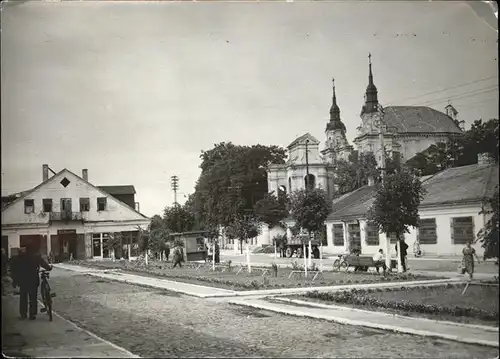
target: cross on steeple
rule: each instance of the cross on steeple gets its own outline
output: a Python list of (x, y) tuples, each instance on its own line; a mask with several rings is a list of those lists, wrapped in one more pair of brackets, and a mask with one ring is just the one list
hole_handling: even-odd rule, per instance
[(368, 56), (369, 60), (369, 64), (371, 65), (371, 54), (370, 52)]

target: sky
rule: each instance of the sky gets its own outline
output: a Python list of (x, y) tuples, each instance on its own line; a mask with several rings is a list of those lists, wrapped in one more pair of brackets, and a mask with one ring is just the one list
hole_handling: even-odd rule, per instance
[(331, 104), (333, 78), (348, 140), (352, 141), (361, 122), (359, 116), (368, 79), (368, 52), (372, 54), (374, 78), (382, 105), (424, 105), (443, 111), (450, 100), (468, 127), (476, 119), (498, 118), (498, 36), (494, 21), (485, 21), (481, 14), (465, 2), (247, 2), (69, 2), (4, 2), (1, 21), (1, 145), (2, 195), (32, 188), (42, 182), (42, 164), (48, 164), (56, 173), (66, 167), (77, 174), (87, 167), (90, 182), (96, 185), (133, 184), (142, 213), (151, 217), (173, 203), (170, 176), (179, 176), (179, 203), (191, 192), (200, 173), (200, 152), (222, 142), (287, 146), (296, 137), (308, 132), (322, 142)]

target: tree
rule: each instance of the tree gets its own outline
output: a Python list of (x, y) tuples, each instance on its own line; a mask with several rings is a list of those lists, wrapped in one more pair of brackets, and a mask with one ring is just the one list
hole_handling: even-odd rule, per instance
[(249, 238), (253, 238), (258, 236), (260, 232), (260, 224), (257, 218), (252, 214), (248, 214), (246, 215), (240, 215), (234, 218), (233, 222), (225, 228), (226, 236), (231, 239), (238, 239), (240, 243), (240, 248), (242, 254), (243, 252), (243, 242), (247, 243)]
[(325, 191), (319, 188), (316, 188), (309, 190), (304, 189), (293, 192), (290, 199), (289, 206), (290, 213), (295, 222), (295, 227), (305, 230), (310, 234), (322, 231), (327, 217), (331, 210), (331, 204)]
[(485, 250), (484, 255), (484, 259), (493, 258), (499, 258), (499, 188), (497, 184), (494, 192), (492, 196), (486, 200), (487, 207), (482, 210), (479, 214), (491, 215), (491, 217), (486, 224), (483, 229), (480, 230), (478, 234), (478, 239), (482, 242), (482, 246)]
[[(418, 208), (425, 193), (425, 190), (417, 176), (405, 168), (401, 168), (400, 170), (386, 176), (384, 183), (380, 185), (377, 191), (374, 202), (368, 212), (368, 220), (371, 225), (376, 226), (379, 230), (387, 235), (394, 233), (399, 243), (404, 233), (409, 233), (409, 227), (418, 227), (419, 217)], [(389, 253), (386, 253), (390, 265), (390, 261)]]
[(498, 164), (499, 157), (498, 153), (499, 135), (499, 123), (498, 119), (492, 119), (486, 122), (477, 119), (471, 126), (471, 128), (464, 133), (463, 137), (450, 137), (446, 143), (442, 142), (431, 145), (423, 151), (418, 153), (405, 163), (416, 170), (419, 175), (431, 175), (447, 168), (469, 165), (477, 163), (478, 154), (488, 153)]
[(282, 224), (283, 219), (285, 219), (288, 214), (286, 206), (286, 199), (283, 195), (281, 198), (277, 198), (274, 194), (267, 194), (256, 203), (254, 209), (256, 217), (259, 221), (266, 223), (269, 229), (269, 236), (270, 234), (270, 230), (276, 226)]
[(192, 207), (197, 214), (199, 223), (205, 226), (209, 224), (225, 227), (231, 225), (236, 217), (240, 217), (249, 210), (253, 210), (253, 205), (268, 193), (267, 182), (267, 170), (269, 165), (283, 163), (286, 156), (285, 150), (281, 147), (256, 145), (252, 146), (240, 146), (229, 143), (215, 144), (213, 149), (202, 152), (201, 157), (202, 162), (200, 166), (202, 171), (195, 187), (195, 193), (192, 202)]
[(337, 161), (336, 168), (336, 183), (338, 187), (339, 194), (344, 194), (360, 188), (368, 183), (368, 178), (371, 177), (378, 180), (379, 174), (376, 158), (372, 152), (358, 154), (358, 151), (353, 151), (349, 156), (348, 161), (341, 159)]
[(191, 231), (194, 227), (195, 223), (195, 219), (189, 208), (185, 206), (180, 206), (179, 204), (175, 204), (170, 207), (165, 207), (163, 215), (163, 222), (162, 226), (170, 232), (182, 232)]
[(107, 250), (108, 250), (111, 256), (113, 256), (113, 260), (115, 259), (117, 254), (120, 258), (122, 255), (122, 245), (123, 237), (121, 232), (113, 232), (115, 233), (110, 233), (108, 237), (104, 242), (103, 240), (103, 247)]

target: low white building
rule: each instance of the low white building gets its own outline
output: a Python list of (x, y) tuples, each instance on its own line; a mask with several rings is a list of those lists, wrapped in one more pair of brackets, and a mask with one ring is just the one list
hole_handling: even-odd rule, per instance
[(88, 182), (88, 171), (83, 169), (81, 177), (66, 169), (49, 178), (48, 165), (43, 165), (43, 182), (31, 190), (22, 192), (16, 199), (2, 208), (2, 245), (11, 256), (13, 249), (32, 243), (45, 255), (51, 254), (63, 260), (70, 259), (109, 258), (112, 252), (106, 244), (110, 237), (120, 232), (122, 252), (120, 256), (134, 256), (138, 254), (137, 235), (140, 229), (146, 229), (150, 222), (149, 218), (139, 212), (130, 204), (125, 203), (104, 190)]
[[(470, 240), (476, 241), (478, 232), (483, 228), (489, 217), (480, 213), (485, 204), (484, 199), (492, 196), (495, 188), (498, 184), (499, 166), (494, 164), (478, 164), (448, 169), (431, 176), (422, 177), (422, 183), (427, 192), (419, 208), (420, 222), (420, 228), (411, 228), (409, 234), (405, 234), (405, 240), (409, 247), (408, 251), (411, 256), (417, 238), (424, 255), (432, 256), (460, 256), (465, 243)], [(352, 248), (360, 248), (363, 254), (373, 254), (380, 248), (386, 249), (386, 235), (369, 226), (366, 219), (367, 213), (374, 201), (377, 187), (372, 183), (335, 199), (333, 203), (333, 210), (326, 221), (327, 227), (327, 242), (326, 252), (337, 254), (349, 252)], [(480, 243), (476, 242), (474, 246), (478, 254), (482, 255), (484, 251)], [(395, 237), (391, 236), (391, 251), (394, 252)]]

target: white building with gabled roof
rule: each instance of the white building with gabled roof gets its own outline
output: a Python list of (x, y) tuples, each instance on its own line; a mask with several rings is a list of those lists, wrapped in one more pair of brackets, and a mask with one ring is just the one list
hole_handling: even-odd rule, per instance
[(112, 234), (120, 233), (122, 240), (120, 257), (134, 256), (138, 254), (137, 235), (140, 229), (146, 229), (150, 222), (149, 218), (139, 212), (132, 206), (123, 202), (102, 189), (92, 184), (86, 179), (88, 175), (87, 170), (83, 170), (82, 178), (66, 168), (48, 178), (48, 165), (43, 165), (43, 182), (31, 190), (22, 192), (17, 198), (2, 208), (2, 245), (10, 257), (17, 248), (31, 244), (35, 245), (43, 255), (51, 255), (62, 260), (73, 259), (110, 258), (113, 252), (106, 244)]

